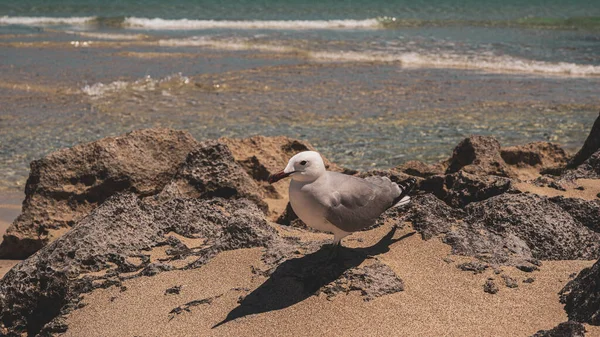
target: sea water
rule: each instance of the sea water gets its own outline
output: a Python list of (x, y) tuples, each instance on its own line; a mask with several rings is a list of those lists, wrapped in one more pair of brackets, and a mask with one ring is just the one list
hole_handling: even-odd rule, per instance
[(0, 189), (22, 189), (29, 162), (59, 148), (126, 132), (137, 128), (163, 126), (189, 130), (198, 140), (223, 136), (284, 135), (308, 140), (329, 158), (351, 168), (391, 167), (412, 159), (432, 162), (445, 158), (460, 139), (471, 134), (494, 135), (506, 146), (533, 141), (555, 141), (573, 151), (580, 146), (600, 109), (600, 2), (575, 0), (532, 1), (382, 1), (158, 1), (22, 0), (0, 3)]

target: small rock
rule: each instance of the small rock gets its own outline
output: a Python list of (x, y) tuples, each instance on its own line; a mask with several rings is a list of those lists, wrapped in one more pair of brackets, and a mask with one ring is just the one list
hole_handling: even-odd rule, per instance
[(174, 286), (167, 289), (166, 289), (164, 294), (166, 295), (171, 294), (180, 294), (180, 293), (182, 286), (180, 285), (178, 286)]
[(517, 280), (507, 275), (503, 274), (502, 277), (504, 281), (506, 286), (509, 288), (514, 288), (518, 287), (518, 283)]
[(527, 277), (524, 281), (523, 279), (523, 283), (529, 283), (529, 284), (534, 282), (535, 280), (534, 278), (530, 277), (528, 279)]
[(485, 292), (492, 294), (496, 294), (499, 290), (499, 289), (493, 280), (487, 280), (483, 287)]
[(467, 262), (457, 265), (457, 269), (458, 268), (464, 271), (471, 271), (475, 274), (477, 274), (481, 273), (486, 270), (490, 266), (487, 264), (476, 261), (474, 262)]

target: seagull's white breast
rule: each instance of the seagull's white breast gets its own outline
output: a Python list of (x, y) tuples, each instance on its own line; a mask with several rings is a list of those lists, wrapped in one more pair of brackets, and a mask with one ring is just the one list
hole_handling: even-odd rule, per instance
[(294, 181), (290, 182), (289, 194), (290, 204), (297, 216), (308, 226), (317, 230), (334, 233), (343, 232), (326, 220), (327, 206), (319, 202), (315, 195), (312, 193), (310, 184)]

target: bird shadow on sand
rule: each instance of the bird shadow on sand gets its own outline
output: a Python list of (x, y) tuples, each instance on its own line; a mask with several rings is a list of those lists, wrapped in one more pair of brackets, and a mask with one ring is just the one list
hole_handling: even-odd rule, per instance
[(340, 247), (337, 258), (331, 259), (331, 246), (327, 245), (315, 252), (301, 257), (288, 260), (279, 265), (266, 281), (240, 301), (238, 306), (231, 311), (224, 320), (214, 326), (216, 328), (226, 323), (245, 316), (287, 308), (304, 300), (315, 294), (324, 286), (338, 279), (345, 271), (358, 266), (369, 257), (373, 257), (388, 252), (390, 245), (415, 234), (415, 232), (409, 233), (395, 239), (393, 237), (397, 229), (395, 227), (378, 242), (372, 246), (363, 248), (354, 248)]

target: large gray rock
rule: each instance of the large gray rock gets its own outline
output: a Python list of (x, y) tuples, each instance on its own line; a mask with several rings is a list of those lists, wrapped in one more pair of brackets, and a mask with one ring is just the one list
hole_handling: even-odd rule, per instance
[[(516, 243), (517, 251), (513, 252), (510, 245), (507, 252), (528, 255), (536, 259), (552, 260), (590, 259), (597, 258), (600, 251), (600, 235), (592, 231), (578, 222), (567, 212), (544, 197), (531, 194), (503, 194), (478, 203), (470, 204), (466, 209), (468, 215), (465, 220), (475, 232), (482, 228), (494, 236), (498, 236)], [(473, 245), (463, 244), (464, 251), (476, 253)]]
[(31, 171), (25, 190), (26, 195), (21, 214), (8, 229), (0, 246), (0, 258), (11, 259), (21, 259), (30, 255), (60, 235), (109, 197), (121, 191), (129, 191), (144, 196), (158, 193), (168, 182), (186, 156), (198, 143), (188, 132), (165, 129), (149, 129), (130, 132), (123, 136), (105, 138), (95, 142), (78, 145), (72, 148), (57, 151), (31, 163)]
[(514, 265), (526, 270), (535, 270), (539, 260), (556, 260), (591, 259), (600, 257), (600, 234), (591, 230), (572, 216), (557, 204), (545, 197), (529, 194), (511, 194), (505, 193), (485, 200), (469, 204), (464, 210), (450, 207), (441, 200), (430, 194), (414, 197), (408, 211), (404, 216), (405, 220), (412, 222), (414, 228), (426, 239), (442, 234), (443, 241), (451, 246), (454, 254), (474, 256), (486, 262), (496, 265)]
[[(97, 288), (118, 285), (124, 279), (146, 275), (153, 275), (159, 272), (176, 268), (176, 264), (191, 256), (196, 256), (195, 260), (177, 268), (194, 268), (200, 266), (220, 251), (249, 247), (266, 246), (277, 238), (276, 231), (268, 225), (262, 212), (249, 200), (199, 199), (173, 199), (159, 204), (142, 201), (135, 194), (118, 194), (106, 201), (78, 223), (72, 230), (11, 269), (0, 282), (0, 333), (17, 336), (25, 332), (32, 336), (44, 329), (48, 332), (57, 332), (65, 329), (59, 317), (77, 306), (81, 294)], [(153, 249), (165, 245), (169, 247), (164, 258), (157, 260), (151, 259)], [(177, 236), (200, 240), (201, 244), (186, 246)]]
[(561, 300), (565, 305), (565, 309), (570, 320), (596, 325), (600, 325), (600, 259), (591, 268), (587, 268), (583, 270), (561, 290)]

